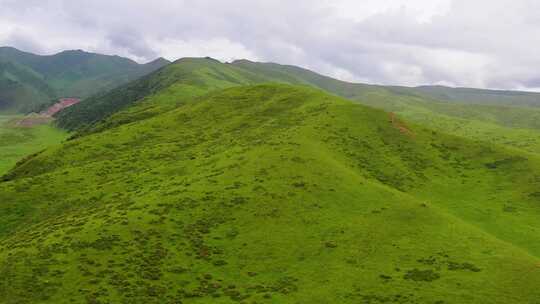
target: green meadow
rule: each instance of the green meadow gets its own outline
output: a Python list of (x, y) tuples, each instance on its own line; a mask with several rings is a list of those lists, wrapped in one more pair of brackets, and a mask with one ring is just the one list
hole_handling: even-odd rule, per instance
[(4, 114), (0, 114), (0, 174), (4, 174), (16, 164), (19, 160), (28, 155), (35, 153), (52, 145), (58, 144), (67, 137), (68, 133), (49, 124), (30, 127), (15, 127), (9, 122), (22, 118), (22, 115)]

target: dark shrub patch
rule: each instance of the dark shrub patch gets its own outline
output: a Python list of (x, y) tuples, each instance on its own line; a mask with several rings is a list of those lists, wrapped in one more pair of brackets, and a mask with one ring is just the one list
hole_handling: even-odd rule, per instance
[(419, 281), (430, 282), (436, 280), (440, 278), (440, 274), (437, 273), (432, 270), (424, 270), (412, 269), (414, 270), (410, 270), (404, 275), (404, 279), (408, 280)]
[(481, 269), (470, 263), (464, 262), (466, 263), (461, 263), (449, 262), (448, 265), (448, 270), (454, 271), (461, 270), (465, 270), (475, 272), (479, 272), (482, 270)]
[(337, 244), (333, 241), (329, 241), (325, 243), (325, 247), (330, 248), (336, 248), (337, 246)]

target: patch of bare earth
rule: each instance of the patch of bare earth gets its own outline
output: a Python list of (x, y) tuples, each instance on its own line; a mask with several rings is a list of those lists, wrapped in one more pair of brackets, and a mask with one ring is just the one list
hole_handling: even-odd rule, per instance
[(80, 99), (76, 98), (63, 98), (58, 100), (58, 102), (44, 111), (41, 112), (40, 115), (51, 116), (51, 117), (55, 114), (66, 108), (76, 104), (80, 102)]
[(54, 120), (53, 115), (57, 113), (66, 108), (76, 104), (80, 102), (80, 99), (76, 98), (62, 98), (58, 100), (59, 101), (45, 110), (39, 113), (32, 113), (22, 118), (10, 122), (10, 125), (17, 127), (25, 127), (27, 128), (35, 126), (49, 123)]
[(412, 137), (414, 137), (414, 133), (407, 127), (405, 123), (400, 120), (399, 119), (395, 114), (396, 113), (391, 112), (390, 114), (389, 112), (390, 120), (390, 121), (393, 127), (399, 130), (402, 134)]

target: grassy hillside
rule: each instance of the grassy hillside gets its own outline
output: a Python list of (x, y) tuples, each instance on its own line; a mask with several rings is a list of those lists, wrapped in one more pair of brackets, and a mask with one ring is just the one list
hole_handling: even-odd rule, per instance
[(537, 157), (447, 135), (404, 122), (385, 112), (362, 106), (311, 88), (275, 84), (228, 88), (194, 99), (178, 99), (177, 91), (163, 91), (148, 97), (144, 104), (174, 102), (176, 109), (78, 138), (28, 159), (8, 174), (0, 185), (0, 298), (10, 303), (385, 303), (534, 303), (540, 296), (540, 220), (538, 181), (540, 177), (540, 161)]
[(149, 63), (141, 65), (129, 59), (116, 56), (110, 56), (80, 51), (65, 51), (54, 55), (42, 56), (24, 52), (10, 47), (0, 47), (0, 110), (25, 111), (37, 105), (48, 102), (51, 98), (68, 97), (76, 97), (85, 98), (97, 93), (111, 89), (147, 74), (169, 63), (162, 58)]
[(41, 75), (26, 67), (13, 62), (3, 61), (0, 57), (0, 111), (23, 112), (35, 106), (41, 102), (47, 101), (55, 97), (55, 92), (46, 82)]
[[(85, 126), (95, 127), (98, 122), (102, 124), (99, 128), (109, 127), (150, 117), (174, 108), (178, 104), (206, 94), (214, 90), (229, 87), (271, 81), (268, 77), (246, 71), (210, 58), (183, 58), (164, 68), (135, 81), (104, 94), (94, 96), (60, 113), (57, 117), (59, 126), (69, 129), (80, 129)], [(104, 118), (108, 118), (104, 123)], [(118, 115), (109, 117), (114, 114)]]
[(337, 95), (371, 106), (393, 112), (406, 119), (429, 127), (439, 131), (465, 137), (509, 146), (536, 153), (540, 152), (540, 110), (532, 106), (540, 105), (540, 94), (528, 92), (504, 91), (439, 87), (429, 86), (414, 88), (371, 85), (348, 83), (317, 74), (311, 71), (293, 66), (282, 65), (271, 63), (258, 63), (245, 60), (241, 60), (233, 63), (237, 67), (263, 75), (275, 81), (297, 84), (304, 84), (316, 87)]
[[(422, 107), (411, 105), (395, 111), (402, 117), (439, 131), (460, 136), (507, 146), (534, 153), (540, 153), (540, 129), (538, 125), (539, 111), (535, 109), (528, 109), (517, 107), (482, 106), (472, 105), (444, 105), (440, 107), (440, 103), (433, 102)], [(391, 107), (385, 109), (392, 111)]]
[(289, 83), (298, 83), (309, 84), (339, 95), (348, 95), (344, 97), (356, 99), (365, 94), (369, 93), (384, 92), (388, 94), (409, 96), (452, 103), (503, 106), (540, 106), (540, 93), (532, 92), (477, 89), (471, 88), (455, 88), (440, 86), (403, 87), (397, 86), (384, 86), (350, 83), (341, 81), (315, 73), (309, 70), (294, 66), (271, 63), (265, 63), (253, 62), (246, 60), (233, 61), (233, 65), (259, 73), (264, 74), (277, 80), (286, 81)]
[(50, 125), (42, 125), (31, 127), (14, 127), (11, 123), (21, 117), (18, 115), (7, 115), (0, 113), (0, 175), (5, 173), (14, 166), (19, 160), (28, 155), (42, 150), (52, 145), (58, 144), (67, 137), (67, 132), (58, 129)]
[(455, 104), (422, 98), (384, 93), (376, 93), (356, 99), (360, 103), (386, 110), (397, 114), (403, 118), (441, 132), (452, 134), (463, 137), (507, 146), (520, 149), (529, 152), (536, 153), (540, 152), (540, 131), (538, 120), (540, 113), (539, 109), (513, 106), (498, 106)]
[[(59, 126), (73, 130), (85, 128), (83, 133), (92, 132), (151, 117), (155, 115), (175, 108), (176, 104), (201, 96), (213, 90), (226, 87), (267, 82), (275, 82), (313, 86), (334, 94), (394, 113), (407, 120), (421, 124), (441, 132), (508, 146), (535, 153), (540, 152), (540, 110), (529, 107), (488, 105), (449, 101), (449, 98), (438, 100), (426, 93), (427, 88), (387, 87), (348, 83), (317, 74), (301, 68), (270, 63), (256, 63), (245, 60), (237, 61), (231, 64), (224, 64), (212, 59), (185, 58), (151, 75), (105, 94), (95, 96), (76, 106), (59, 114)], [(496, 91), (484, 91), (503, 96), (512, 94)]]
[(439, 100), (461, 103), (495, 105), (512, 105), (531, 106), (536, 107), (540, 106), (540, 93), (532, 92), (511, 91), (495, 90), (489, 90), (466, 88), (452, 88), (441, 86), (423, 86), (414, 89)]
[[(213, 90), (234, 86), (273, 82), (300, 85), (310, 85), (350, 99), (358, 99), (376, 94), (381, 94), (385, 96), (394, 96), (384, 87), (347, 83), (317, 74), (311, 71), (292, 66), (287, 66), (270, 63), (256, 63), (245, 60), (236, 61), (231, 64), (225, 64), (210, 58), (183, 58), (163, 69), (108, 93), (88, 99), (58, 115), (58, 124), (62, 127), (70, 129), (80, 129), (85, 126), (90, 126), (94, 130), (96, 123), (109, 126), (133, 121), (145, 118), (174, 108), (176, 104), (201, 96)], [(157, 94), (164, 94), (165, 98), (158, 98)], [(106, 123), (102, 122), (106, 118)]]

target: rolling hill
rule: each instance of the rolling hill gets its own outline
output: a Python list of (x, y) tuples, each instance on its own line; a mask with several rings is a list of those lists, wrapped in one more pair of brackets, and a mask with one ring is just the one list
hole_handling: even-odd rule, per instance
[(505, 106), (520, 105), (531, 106), (536, 107), (540, 106), (540, 94), (535, 92), (512, 91), (496, 90), (475, 89), (471, 88), (452, 88), (441, 86), (419, 86), (416, 90), (434, 98), (440, 100), (458, 103), (468, 103)]
[(53, 99), (64, 97), (76, 97), (85, 98), (97, 93), (111, 89), (149, 73), (169, 63), (164, 59), (160, 58), (146, 64), (139, 64), (129, 59), (116, 56), (110, 56), (85, 52), (80, 50), (66, 51), (53, 55), (41, 56), (25, 52), (9, 47), (0, 47), (0, 111), (22, 112), (30, 110), (41, 104), (48, 103)]
[(452, 88), (437, 86), (406, 87), (392, 86), (383, 86), (349, 83), (330, 78), (299, 67), (269, 63), (258, 63), (240, 59), (232, 64), (246, 70), (264, 75), (274, 81), (314, 86), (336, 95), (387, 111), (393, 112), (406, 119), (429, 127), (435, 130), (468, 138), (508, 146), (529, 152), (536, 153), (540, 150), (540, 111), (537, 107), (540, 102), (540, 94), (531, 92), (488, 90), (464, 88)]
[[(389, 86), (379, 86), (344, 82), (297, 67), (270, 63), (258, 63), (245, 60), (236, 61), (230, 64), (224, 64), (210, 58), (185, 58), (152, 75), (126, 85), (111, 92), (90, 98), (84, 102), (58, 115), (58, 126), (72, 130), (85, 129), (84, 133), (146, 118), (174, 108), (177, 103), (203, 95), (215, 89), (233, 86), (272, 82), (312, 86), (336, 95), (397, 114), (401, 117), (441, 132), (511, 147), (533, 153), (540, 151), (540, 109), (531, 106), (539, 94), (534, 93), (435, 87), (423, 87), (413, 88)], [(478, 97), (480, 93), (491, 98)], [(165, 98), (158, 98), (164, 92)], [(520, 99), (515, 96), (527, 96)]]
[(28, 158), (3, 178), (0, 188), (0, 273), (0, 297), (10, 302), (91, 303), (235, 303), (532, 303), (540, 297), (537, 287), (540, 283), (539, 196), (540, 160), (536, 155), (441, 133), (400, 119), (395, 115), (358, 104), (306, 86), (278, 84), (242, 85), (247, 82), (264, 81), (266, 76), (228, 66), (215, 70), (217, 63), (202, 58), (205, 68), (198, 69), (200, 62), (186, 59), (125, 87), (142, 89), (120, 105), (114, 97), (102, 105), (106, 120), (95, 125), (94, 131)]
[(257, 73), (265, 75), (278, 81), (286, 81), (289, 83), (299, 83), (312, 85), (336, 94), (352, 99), (357, 99), (366, 94), (379, 93), (383, 92), (398, 95), (419, 97), (424, 99), (463, 104), (489, 105), (502, 106), (540, 106), (540, 93), (535, 92), (513, 91), (479, 89), (469, 88), (454, 88), (442, 86), (422, 86), (414, 87), (392, 86), (370, 85), (344, 82), (325, 76), (318, 74), (306, 69), (289, 65), (282, 65), (274, 63), (266, 63), (254, 62), (247, 60), (237, 60), (231, 64)]

